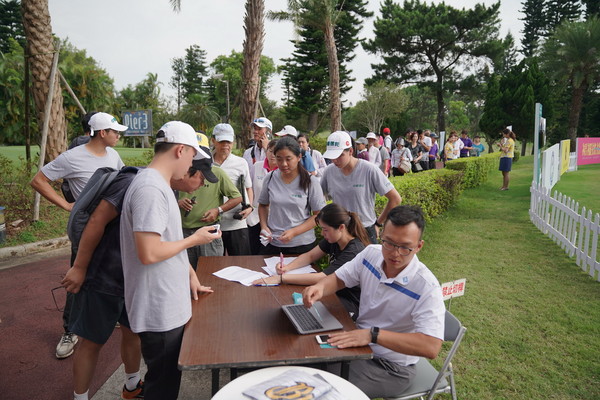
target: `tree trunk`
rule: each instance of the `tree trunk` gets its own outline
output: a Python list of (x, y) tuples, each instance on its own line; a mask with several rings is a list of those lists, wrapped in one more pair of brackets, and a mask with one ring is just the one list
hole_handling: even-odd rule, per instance
[(571, 148), (575, 150), (576, 146), (577, 130), (579, 122), (582, 106), (583, 98), (588, 86), (585, 81), (577, 88), (573, 88), (571, 103), (569, 114), (568, 125), (568, 134), (571, 141)]
[(341, 100), (340, 87), (339, 64), (337, 54), (337, 49), (334, 36), (334, 28), (331, 19), (327, 19), (325, 24), (324, 35), (326, 49), (327, 53), (330, 84), (330, 109), (331, 123), (330, 127), (332, 132), (341, 130)]
[(445, 107), (443, 95), (443, 80), (442, 76), (438, 76), (438, 79), (436, 85), (437, 114), (437, 126), (438, 132), (445, 131)]
[(240, 107), (241, 121), (243, 142), (244, 146), (252, 136), (252, 130), (250, 125), (256, 116), (257, 103), (259, 87), (260, 60), (263, 48), (264, 38), (264, 0), (246, 0), (246, 13), (244, 19), (244, 28), (246, 36), (243, 45), (243, 54), (244, 56), (242, 74), (242, 83)]
[[(49, 13), (47, 0), (25, 0), (21, 1), (24, 28), (27, 41), (26, 51), (30, 58), (32, 89), (38, 121), (38, 125), (41, 129), (45, 115), (44, 110), (49, 89), (50, 73), (52, 65), (53, 54), (55, 50), (52, 34), (51, 22)], [(53, 100), (50, 112), (49, 128), (45, 156), (45, 162), (49, 162), (56, 158), (60, 153), (66, 150), (66, 123), (63, 105), (63, 100), (59, 79), (55, 79)]]
[(525, 156), (526, 150), (527, 141), (526, 139), (522, 139), (521, 144), (521, 156)]
[(310, 132), (315, 133), (318, 126), (318, 112), (312, 112), (308, 115), (307, 126), (307, 130)]

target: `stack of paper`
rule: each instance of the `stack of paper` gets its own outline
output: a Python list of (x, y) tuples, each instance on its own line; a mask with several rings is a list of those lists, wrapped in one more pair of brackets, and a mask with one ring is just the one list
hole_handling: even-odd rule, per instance
[[(276, 265), (280, 262), (280, 257), (273, 256), (275, 257), (265, 258), (265, 261), (266, 266), (262, 268), (266, 272), (271, 276), (277, 275), (276, 269)], [(301, 267), (286, 272), (286, 274), (294, 274), (313, 273), (317, 272), (309, 265)], [(295, 260), (298, 257), (284, 257), (284, 264), (288, 264)]]
[(213, 273), (215, 276), (231, 281), (239, 282), (246, 286), (251, 286), (253, 281), (263, 278), (263, 279), (269, 277), (266, 274), (237, 266), (230, 266), (218, 271)]

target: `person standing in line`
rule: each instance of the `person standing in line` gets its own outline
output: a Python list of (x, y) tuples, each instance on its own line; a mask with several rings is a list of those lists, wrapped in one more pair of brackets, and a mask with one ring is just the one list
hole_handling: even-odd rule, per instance
[(396, 148), (393, 150), (391, 158), (392, 166), (392, 170), (393, 176), (404, 176), (404, 174), (411, 171), (406, 172), (400, 168), (402, 162), (408, 162), (410, 166), (412, 161), (412, 156), (410, 151), (406, 148), (404, 146), (405, 143), (403, 138), (399, 137), (396, 141)]
[(376, 145), (378, 138), (376, 134), (372, 132), (369, 132), (366, 137), (368, 141), (368, 145), (369, 161), (378, 168), (380, 168), (382, 162), (381, 155), (379, 149)]
[(432, 143), (429, 152), (429, 169), (436, 169), (436, 160), (439, 158), (438, 153), (439, 150), (437, 142), (437, 138), (438, 138), (437, 134), (431, 132), (430, 136)]
[[(313, 175), (317, 175), (317, 169), (310, 153), (308, 152), (301, 146), (301, 162), (306, 171)], [(295, 127), (289, 125), (285, 125), (281, 131), (275, 133), (275, 136), (280, 137), (291, 137), (299, 143), (299, 134)]]
[(391, 166), (391, 157), (390, 153), (387, 149), (386, 147), (376, 144), (376, 146), (378, 146), (381, 156), (381, 160), (380, 168), (386, 177), (389, 177)]
[[(113, 148), (117, 143), (122, 132), (129, 128), (124, 125), (118, 124), (116, 118), (106, 113), (98, 112), (90, 117), (89, 121), (90, 131), (90, 140), (86, 144), (78, 146), (61, 154), (54, 160), (42, 167), (34, 177), (30, 183), (32, 187), (50, 202), (67, 211), (71, 211), (73, 204), (62, 197), (51, 187), (50, 182), (62, 179), (68, 179), (69, 191), (76, 201), (90, 178), (97, 169), (103, 167), (109, 167), (120, 170), (124, 165), (119, 155)], [(63, 314), (63, 327), (64, 331), (54, 353), (58, 359), (69, 357), (73, 352), (78, 339), (76, 335), (69, 331), (69, 321), (73, 298), (73, 293), (67, 293)], [(76, 255), (72, 249), (70, 265), (72, 265)]]
[(267, 255), (276, 254), (301, 254), (310, 250), (314, 245), (316, 239), (314, 231), (316, 214), (325, 206), (325, 200), (318, 179), (307, 172), (301, 164), (301, 151), (297, 141), (288, 137), (284, 137), (278, 140), (274, 148), (274, 154), (277, 161), (278, 169), (271, 172), (265, 177), (258, 201), (261, 230), (261, 236), (270, 242), (261, 249), (261, 254)]
[(445, 160), (450, 161), (459, 158), (460, 150), (460, 145), (456, 144), (461, 141), (455, 131), (451, 131), (444, 147), (444, 152)]
[(383, 141), (383, 145), (388, 151), (390, 154), (392, 151), (392, 142), (391, 132), (389, 128), (385, 127), (382, 132), (384, 137)]
[(253, 130), (253, 137), (255, 144), (244, 151), (243, 156), (247, 163), (250, 171), (252, 171), (253, 164), (257, 161), (263, 161), (266, 156), (266, 150), (272, 130), (272, 124), (270, 120), (265, 117), (259, 117), (252, 122), (251, 126)]
[(369, 154), (367, 150), (368, 141), (365, 137), (360, 137), (355, 141), (356, 145), (357, 153), (356, 158), (360, 159), (367, 161), (371, 161), (369, 159)]
[(419, 133), (414, 131), (411, 135), (411, 141), (408, 143), (407, 148), (411, 153), (412, 159), (412, 172), (415, 173), (420, 172), (423, 170), (421, 166), (421, 161), (424, 155), (424, 150), (419, 141)]
[[(191, 236), (198, 230), (216, 224), (221, 214), (234, 208), (242, 202), (242, 196), (223, 169), (213, 165), (212, 157), (194, 160), (188, 173), (194, 180), (204, 176), (203, 184), (191, 191), (185, 190), (179, 192), (178, 204), (181, 210), (181, 214), (184, 238)], [(192, 266), (196, 271), (199, 257), (206, 256), (222, 256), (225, 252), (222, 238), (217, 238), (208, 243), (187, 248), (188, 258)], [(204, 152), (209, 153), (209, 149), (203, 146), (199, 146)]]
[(470, 157), (470, 152), (472, 149), (473, 141), (469, 138), (467, 130), (462, 130), (460, 140), (462, 141), (463, 145), (463, 146), (460, 150), (460, 158)]
[[(383, 174), (379, 168), (369, 162), (353, 157), (352, 141), (347, 132), (337, 131), (329, 135), (327, 142), (327, 150), (323, 156), (332, 160), (332, 164), (325, 169), (321, 184), (323, 192), (330, 195), (334, 203), (338, 204), (350, 211), (357, 213), (369, 236), (370, 243), (377, 243), (378, 231), (390, 210), (401, 203), (402, 199), (400, 195), (389, 180)], [(375, 201), (376, 193), (389, 199), (380, 216), (375, 215)]]
[(431, 131), (429, 130), (419, 131), (419, 143), (421, 146), (423, 152), (423, 156), (420, 161), (420, 164), (423, 170), (429, 170), (429, 159), (428, 155), (432, 145), (432, 141), (430, 137)]
[(191, 298), (197, 300), (200, 293), (211, 293), (211, 288), (202, 286), (189, 262), (185, 249), (220, 237), (220, 231), (213, 232), (206, 229), (200, 229), (184, 240), (179, 209), (170, 181), (184, 178), (194, 160), (209, 156), (199, 148), (195, 131), (190, 125), (179, 121), (170, 121), (161, 127), (156, 136), (155, 154), (148, 167), (138, 172), (127, 190), (123, 203), (120, 228), (121, 254), (123, 267), (125, 303), (131, 329), (140, 336), (142, 353), (147, 369), (144, 381), (144, 395), (146, 400), (174, 400), (178, 397), (181, 378), (178, 362), (184, 327), (191, 317)]
[(260, 220), (258, 210), (258, 197), (262, 190), (264, 179), (268, 174), (278, 168), (276, 159), (274, 153), (274, 149), (277, 139), (275, 139), (270, 141), (267, 147), (267, 158), (263, 161), (257, 161), (254, 166), (253, 180), (252, 182), (255, 193), (252, 212), (247, 219), (249, 234), (251, 254), (254, 255), (259, 255), (262, 247), (260, 239), (260, 230), (261, 232)]
[(503, 184), (500, 190), (509, 190), (510, 172), (512, 168), (512, 163), (514, 156), (515, 145), (516, 135), (512, 131), (508, 129), (504, 129), (502, 132), (503, 137), (500, 143), (500, 152), (501, 150), (499, 169), (502, 173), (503, 179)]
[(235, 139), (234, 131), (231, 125), (224, 123), (219, 123), (213, 129), (213, 134), (212, 141), (214, 149), (213, 158), (213, 164), (223, 169), (240, 192), (242, 196), (242, 205), (238, 205), (231, 209), (220, 214), (221, 216), (221, 229), (224, 248), (228, 255), (250, 255), (250, 246), (248, 230), (246, 219), (253, 209), (252, 205), (254, 194), (252, 187), (252, 178), (246, 162), (241, 158), (232, 153), (233, 143)]
[(323, 170), (327, 167), (327, 164), (321, 153), (317, 150), (310, 147), (310, 143), (308, 135), (304, 133), (299, 133), (297, 139), (298, 142), (302, 150), (304, 151), (312, 158), (315, 170), (312, 174), (321, 179)]

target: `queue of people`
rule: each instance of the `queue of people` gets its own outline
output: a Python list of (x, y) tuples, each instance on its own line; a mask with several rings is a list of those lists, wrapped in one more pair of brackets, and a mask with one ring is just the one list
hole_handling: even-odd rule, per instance
[[(434, 168), (439, 157), (438, 135), (429, 131), (416, 132), (393, 140), (387, 127), (381, 137), (372, 132), (354, 141), (346, 131), (330, 133), (324, 154), (310, 148), (309, 138), (288, 124), (274, 135), (271, 121), (262, 116), (251, 123), (255, 143), (240, 157), (233, 155), (236, 134), (230, 124), (217, 124), (211, 134), (212, 149), (199, 145), (195, 129), (180, 120), (165, 123), (157, 133), (153, 159), (145, 169), (122, 169), (104, 193), (85, 227), (63, 283), (70, 294), (72, 305), (63, 317), (66, 330), (55, 352), (59, 359), (75, 353), (73, 373), (75, 400), (86, 400), (98, 354), (118, 321), (123, 329), (121, 353), (125, 367), (122, 399), (177, 399), (181, 377), (177, 364), (185, 324), (191, 317), (191, 302), (213, 291), (199, 282), (195, 270), (202, 267), (202, 256), (243, 255), (299, 255), (292, 263), (276, 265), (277, 274), (264, 280), (269, 284), (305, 285), (304, 302), (308, 307), (325, 295), (335, 292), (356, 323), (357, 329), (330, 335), (329, 343), (340, 348), (370, 345), (376, 358), (351, 362), (349, 380), (372, 398), (398, 395), (414, 378), (417, 357), (435, 358), (440, 350), (444, 329), (444, 307), (439, 282), (418, 258), (425, 222), (420, 208), (401, 205), (402, 198), (388, 178)], [(50, 188), (49, 181), (67, 177), (75, 200), (96, 168), (108, 166), (118, 170), (124, 165), (112, 148), (126, 127), (107, 114), (99, 113), (88, 118), (91, 140), (65, 153), (40, 171), (31, 185), (56, 205), (68, 211), (74, 207)], [(480, 141), (460, 139), (454, 131), (449, 136), (442, 152), (446, 161), (461, 157), (463, 150), (481, 152)], [(320, 272), (307, 274), (288, 274), (292, 270), (326, 257), (329, 265)], [(502, 143), (503, 158), (513, 159), (515, 133), (507, 131)], [(502, 191), (507, 189), (510, 161), (500, 162), (505, 179)], [(387, 201), (379, 216), (374, 204), (377, 193)], [(142, 356), (149, 370), (142, 380), (139, 368)], [(339, 365), (327, 365), (329, 371), (339, 371)], [(317, 227), (324, 238), (316, 244)]]

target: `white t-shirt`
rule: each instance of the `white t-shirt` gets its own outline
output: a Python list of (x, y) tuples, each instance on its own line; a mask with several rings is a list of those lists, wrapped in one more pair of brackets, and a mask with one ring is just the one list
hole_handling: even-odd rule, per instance
[(49, 180), (54, 181), (65, 178), (68, 179), (68, 183), (71, 191), (75, 199), (77, 199), (90, 178), (97, 169), (103, 167), (109, 167), (120, 170), (124, 165), (118, 153), (112, 147), (106, 147), (106, 155), (99, 157), (93, 154), (87, 149), (86, 145), (80, 145), (61, 154), (54, 160), (42, 167), (41, 171)]
[[(263, 179), (263, 186), (258, 201), (261, 205), (269, 205), (268, 226), (274, 237), (280, 236), (283, 232), (299, 225), (311, 217), (313, 212), (321, 210), (326, 204), (321, 187), (317, 178), (313, 176), (310, 177), (311, 181), (308, 193), (301, 188), (299, 175), (291, 183), (287, 184), (282, 181), (280, 170), (274, 170)], [(295, 247), (314, 243), (315, 239), (314, 228), (295, 237), (287, 243), (282, 243), (274, 239), (272, 245), (279, 247)]]
[(404, 146), (401, 150), (397, 148), (392, 151), (391, 160), (391, 167), (396, 168), (398, 168), (399, 165), (402, 157), (409, 161), (412, 161), (412, 155), (410, 151), (406, 148)]
[(253, 205), (254, 209), (250, 215), (246, 219), (248, 226), (254, 226), (260, 222), (259, 218), (258, 209), (258, 198), (262, 190), (264, 179), (268, 172), (264, 167), (264, 160), (262, 161), (258, 161), (254, 164), (253, 169), (254, 173), (252, 174), (253, 176), (252, 181), (254, 193)]
[(125, 195), (121, 217), (120, 237), (121, 241), (121, 255), (123, 267), (125, 303), (132, 332), (165, 332), (184, 325), (191, 318), (191, 305), (189, 271), (190, 264), (185, 250), (166, 260), (144, 266), (137, 256), (134, 232), (154, 232), (160, 235), (163, 242), (179, 241), (183, 239), (180, 211), (173, 191), (159, 172), (151, 167), (138, 171)]
[[(247, 162), (249, 170), (252, 175), (253, 171), (253, 167), (255, 162), (259, 161), (263, 161), (266, 157), (266, 151), (262, 149), (255, 145), (245, 150), (242, 157)], [(254, 148), (254, 161), (252, 155), (252, 151)]]
[[(251, 178), (247, 163), (244, 159), (231, 153), (223, 163), (219, 164), (215, 162), (212, 164), (222, 168), (227, 174), (235, 186), (240, 190), (240, 177), (244, 175), (244, 188), (252, 188), (252, 178)], [(245, 219), (241, 220), (237, 220), (233, 218), (234, 214), (241, 210), (241, 204), (226, 212), (221, 215), (220, 223), (222, 231), (230, 231), (247, 228), (247, 223)], [(248, 193), (246, 192), (242, 194), (243, 202), (248, 202)], [(229, 199), (224, 196), (224, 203)]]
[(349, 211), (356, 212), (359, 216), (364, 227), (372, 226), (375, 222), (377, 217), (375, 213), (375, 194), (385, 195), (394, 188), (392, 184), (379, 168), (367, 161), (359, 159), (352, 172), (347, 176), (343, 174), (341, 169), (332, 164), (325, 169), (321, 182), (321, 186), (324, 193), (328, 193), (332, 198), (334, 202), (344, 207)]
[(371, 163), (379, 168), (381, 164), (382, 160), (381, 158), (381, 154), (379, 150), (376, 146), (372, 146), (368, 148), (369, 158), (369, 162)]
[(392, 140), (391, 135), (388, 135), (384, 137), (384, 147), (385, 147), (389, 150), (387, 151), (392, 151)]
[[(347, 287), (361, 286), (359, 313), (356, 323), (358, 329), (369, 329), (376, 326), (383, 330), (388, 330), (401, 333), (420, 333), (443, 340), (444, 334), (445, 311), (440, 284), (431, 271), (415, 255), (406, 268), (395, 277), (387, 277), (382, 269), (384, 260), (381, 251), (381, 245), (369, 245), (351, 261), (345, 264), (335, 272), (336, 276), (344, 282)], [(369, 344), (375, 356), (397, 363), (404, 366), (417, 363), (419, 357), (402, 354), (377, 344)]]
[(316, 169), (316, 177), (320, 179), (322, 176), (324, 170), (327, 166), (327, 164), (324, 158), (321, 153), (317, 150), (311, 149), (310, 152), (314, 165)]

